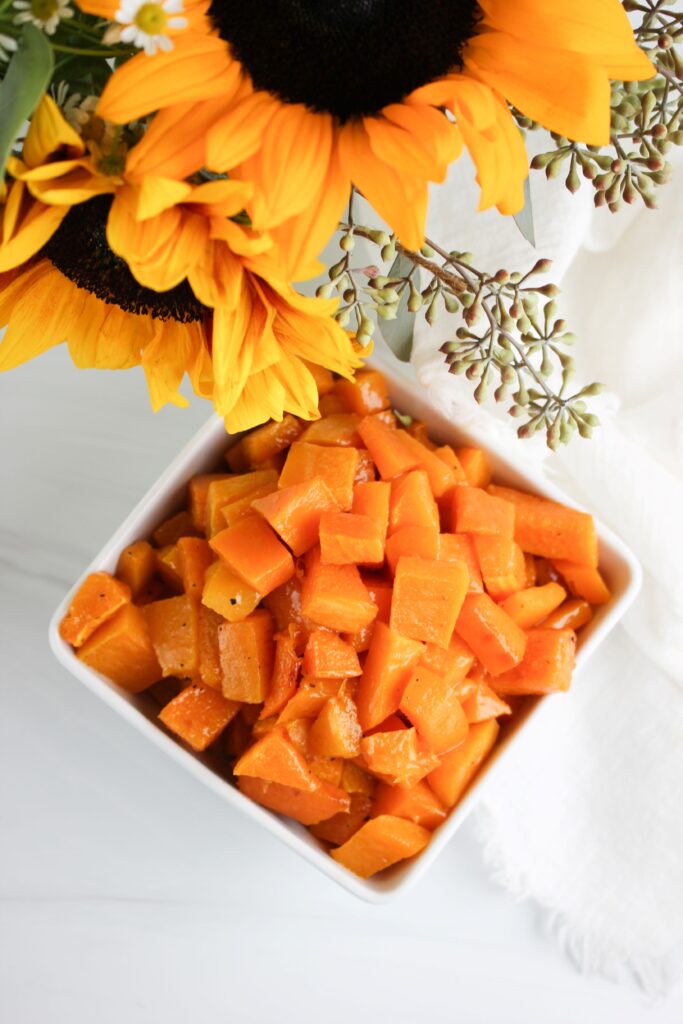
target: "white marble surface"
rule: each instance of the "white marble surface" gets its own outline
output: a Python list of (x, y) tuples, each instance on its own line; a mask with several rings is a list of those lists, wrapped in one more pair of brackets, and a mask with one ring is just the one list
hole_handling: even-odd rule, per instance
[(47, 623), (58, 599), (209, 410), (197, 402), (186, 412), (169, 409), (154, 417), (147, 408), (142, 374), (88, 374), (70, 367), (64, 350), (0, 379), (0, 651), (0, 1020), (5, 1024), (172, 1024), (215, 1016), (242, 1024), (276, 1019), (286, 1022), (460, 1021), (464, 1024), (628, 1024), (683, 1021), (683, 990), (651, 1007), (637, 991), (579, 975), (541, 928), (533, 905), (513, 901), (488, 879), (471, 825), (464, 827), (424, 881), (395, 904), (380, 908), (361, 904), (217, 800), (99, 702), (53, 660), (47, 645)]

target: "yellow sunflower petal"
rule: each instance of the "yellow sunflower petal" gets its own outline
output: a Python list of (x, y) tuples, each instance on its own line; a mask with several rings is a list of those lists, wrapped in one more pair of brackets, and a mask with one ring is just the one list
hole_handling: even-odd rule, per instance
[(71, 173), (59, 178), (47, 180), (40, 179), (28, 181), (29, 190), (34, 197), (44, 203), (50, 205), (69, 207), (86, 201), (96, 196), (115, 192), (116, 184), (110, 179), (94, 173), (89, 168), (76, 168)]
[(0, 345), (0, 371), (10, 370), (42, 354), (66, 339), (69, 313), (68, 290), (61, 288), (63, 277), (46, 261), (42, 261), (17, 278), (4, 289), (0, 301), (0, 323), (6, 323), (7, 327)]
[(141, 360), (148, 386), (152, 407), (155, 412), (169, 403), (181, 408), (188, 406), (188, 400), (178, 392), (186, 370), (194, 361), (196, 345), (196, 327), (169, 319), (165, 321), (154, 320), (154, 338), (144, 346)]
[(259, 148), (266, 129), (280, 106), (279, 102), (264, 91), (250, 92), (231, 106), (226, 103), (227, 111), (209, 127), (206, 137), (206, 166), (211, 170), (221, 173), (231, 170), (250, 158)]
[(404, 104), (394, 104), (383, 109), (381, 117), (368, 117), (363, 120), (373, 150), (379, 159), (388, 164), (417, 177), (439, 182), (444, 180), (449, 163), (459, 155), (462, 149), (462, 140), (456, 126), (440, 111), (430, 106), (412, 106)]
[(47, 162), (54, 155), (66, 149), (74, 156), (82, 155), (85, 151), (85, 147), (80, 137), (64, 118), (54, 100), (46, 93), (31, 117), (21, 156), (28, 167), (36, 167)]
[[(285, 411), (307, 420), (317, 419), (320, 415), (318, 407), (319, 397), (315, 379), (310, 371), (299, 357), (290, 354), (284, 342), (281, 346), (279, 361), (272, 367), (271, 372), (282, 385), (284, 392), (284, 398), (283, 407)], [(277, 335), (277, 320), (275, 330)]]
[[(221, 308), (225, 317), (228, 311), (235, 311), (243, 299), (248, 288), (246, 272), (241, 262), (230, 248), (213, 239), (211, 244), (204, 247), (204, 251), (200, 259), (188, 270), (188, 280), (196, 297), (204, 306)], [(250, 301), (247, 293), (246, 302)]]
[(274, 309), (262, 302), (260, 296), (251, 290), (244, 289), (239, 303), (231, 311), (219, 306), (214, 311), (212, 345), (212, 356), (214, 372), (214, 402), (219, 413), (226, 417), (235, 405), (251, 373), (257, 349), (270, 344), (277, 345), (272, 332)]
[(129, 187), (127, 191), (130, 201), (129, 205), (133, 218), (140, 221), (156, 217), (161, 213), (186, 200), (192, 193), (192, 186), (187, 182), (156, 176), (146, 176), (137, 187)]
[(0, 245), (0, 273), (19, 266), (36, 254), (47, 243), (59, 226), (68, 211), (68, 207), (60, 207), (46, 206), (34, 201), (34, 208), (22, 223), (14, 236), (9, 238)]
[(213, 217), (224, 218), (231, 217), (240, 213), (253, 194), (253, 186), (251, 182), (232, 180), (215, 180), (204, 182), (194, 187), (185, 202), (192, 205), (201, 205), (207, 214)]
[(152, 321), (150, 317), (127, 313), (116, 306), (107, 304), (95, 296), (77, 288), (69, 282), (68, 286), (81, 302), (73, 304), (70, 316), (67, 342), (71, 358), (77, 367), (85, 369), (91, 368), (113, 370), (129, 369), (140, 363), (140, 350), (153, 336)]
[(151, 121), (142, 138), (128, 153), (126, 164), (126, 179), (131, 182), (138, 182), (149, 176), (162, 176), (180, 180), (189, 177), (203, 167), (208, 166), (206, 150), (208, 130), (218, 117), (225, 104), (229, 102), (239, 87), (239, 82), (236, 78), (232, 88), (216, 98), (196, 103), (183, 103), (160, 111)]
[(237, 433), (251, 428), (272, 419), (279, 421), (283, 419), (285, 394), (283, 386), (271, 370), (265, 370), (248, 378), (234, 405), (224, 417), (225, 429), (231, 433)]

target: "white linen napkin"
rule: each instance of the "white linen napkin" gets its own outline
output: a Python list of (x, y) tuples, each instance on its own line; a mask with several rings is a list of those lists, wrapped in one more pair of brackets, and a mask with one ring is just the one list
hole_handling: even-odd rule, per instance
[[(454, 330), (454, 318), (444, 318), (433, 331), (419, 326), (412, 365), (440, 408), (493, 434), (523, 461), (536, 460), (553, 480), (592, 509), (628, 542), (642, 562), (645, 578), (642, 593), (624, 621), (578, 677), (570, 695), (554, 698), (553, 715), (529, 731), (503, 777), (496, 780), (477, 813), (477, 826), (493, 876), (515, 896), (533, 898), (545, 912), (546, 923), (581, 970), (619, 979), (632, 976), (651, 994), (666, 994), (683, 967), (683, 454), (683, 286), (683, 165), (673, 183), (660, 191), (661, 211), (629, 208), (616, 216), (594, 208), (588, 184), (573, 198), (559, 181), (549, 183), (531, 175), (537, 250), (527, 244), (512, 221), (491, 212), (476, 214), (477, 192), (472, 169), (464, 159), (454, 166), (447, 185), (432, 192), (428, 234), (447, 248), (473, 251), (478, 265), (488, 269), (528, 269), (540, 255), (555, 259), (550, 279), (562, 284), (561, 311), (578, 335), (576, 354), (581, 381), (604, 380), (610, 391), (597, 401), (603, 423), (591, 442), (577, 439), (564, 451), (550, 457), (542, 441), (519, 442), (504, 412), (475, 406), (468, 382), (447, 373), (438, 347)], [(545, 143), (538, 134), (529, 141), (539, 150)]]

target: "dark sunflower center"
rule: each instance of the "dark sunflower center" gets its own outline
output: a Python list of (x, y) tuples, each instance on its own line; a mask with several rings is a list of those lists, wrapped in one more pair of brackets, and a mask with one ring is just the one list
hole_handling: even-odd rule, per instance
[(72, 208), (43, 250), (43, 255), (71, 282), (110, 305), (115, 305), (125, 312), (140, 315), (148, 315), (161, 320), (171, 319), (184, 323), (203, 320), (206, 310), (196, 299), (187, 281), (170, 290), (159, 293), (144, 287), (134, 278), (124, 260), (112, 252), (106, 240), (106, 220), (113, 198), (109, 196), (100, 196)]
[(463, 47), (474, 33), (480, 9), (475, 0), (334, 0), (212, 0), (210, 14), (220, 33), (249, 72), (256, 86), (290, 103), (302, 103), (315, 111), (333, 113), (343, 122), (355, 116), (375, 114), (384, 106), (400, 101), (414, 89), (460, 67)]

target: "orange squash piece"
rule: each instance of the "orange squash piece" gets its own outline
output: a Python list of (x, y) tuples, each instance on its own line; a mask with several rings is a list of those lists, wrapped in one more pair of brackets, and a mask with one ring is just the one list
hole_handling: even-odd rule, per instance
[(376, 622), (357, 693), (357, 703), (359, 719), (364, 732), (378, 725), (398, 710), (403, 690), (409, 678), (411, 669), (418, 663), (423, 652), (423, 645), (396, 632), (383, 622)]
[(240, 622), (253, 612), (261, 600), (260, 594), (249, 586), (226, 565), (219, 561), (209, 566), (205, 573), (204, 584), (202, 592), (202, 604), (216, 612), (224, 619), (230, 622)]
[(345, 791), (351, 794), (359, 793), (367, 796), (372, 797), (376, 789), (377, 781), (353, 761), (345, 760), (343, 763), (341, 786)]
[(456, 477), (456, 482), (467, 483), (465, 473), (453, 448), (449, 445), (444, 445), (439, 447), (435, 447), (434, 452), (447, 466), (455, 471)]
[(238, 789), (245, 796), (268, 809), (291, 818), (304, 825), (311, 826), (339, 814), (348, 812), (351, 805), (351, 798), (345, 792), (319, 780), (315, 789), (310, 792), (262, 779), (242, 775), (238, 780)]
[(381, 525), (372, 517), (343, 512), (326, 512), (321, 517), (319, 530), (321, 559), (324, 564), (341, 565), (354, 564), (370, 566), (382, 566), (384, 559), (384, 539)]
[(572, 599), (566, 601), (554, 612), (545, 619), (542, 624), (544, 628), (570, 629), (577, 630), (591, 621), (593, 614), (591, 606), (585, 601), (581, 599)]
[(353, 565), (327, 565), (321, 562), (320, 548), (313, 548), (306, 556), (306, 565), (301, 594), (301, 609), (303, 614), (319, 625), (342, 632), (357, 632), (374, 620), (377, 614), (377, 606), (371, 601), (367, 590), (363, 584), (357, 568)]
[(357, 515), (367, 516), (373, 519), (379, 524), (383, 539), (386, 538), (388, 528), (391, 486), (388, 482), (371, 480), (373, 481), (355, 484), (351, 512)]
[(151, 603), (145, 606), (144, 611), (147, 621), (150, 637), (164, 676), (193, 677), (199, 670), (199, 602), (187, 594)]
[(505, 696), (510, 695), (545, 694), (569, 689), (574, 668), (576, 636), (573, 630), (566, 629), (536, 628), (528, 631), (525, 655), (521, 662), (514, 668), (496, 677), (495, 684), (496, 692)]
[(488, 492), (511, 503), (515, 506), (515, 539), (524, 551), (551, 559), (563, 559), (595, 567), (598, 563), (597, 537), (592, 516), (552, 501), (510, 488), (491, 485)]
[(474, 447), (457, 447), (456, 454), (469, 485), (476, 488), (487, 488), (491, 481), (492, 471), (488, 457), (482, 449)]
[(440, 527), (439, 511), (432, 493), (428, 476), (424, 470), (414, 470), (392, 481), (391, 486), (389, 521), (389, 530), (392, 534), (406, 527), (423, 527), (438, 532)]
[(259, 487), (243, 497), (220, 508), (219, 514), (222, 519), (225, 526), (231, 526), (237, 523), (241, 519), (253, 513), (252, 505), (258, 500), (277, 492), (277, 484), (275, 480)]
[(435, 498), (440, 498), (453, 488), (458, 482), (458, 473), (444, 462), (438, 455), (404, 430), (396, 431), (398, 441), (415, 460), (415, 467), (426, 472), (432, 492)]
[(312, 792), (316, 790), (318, 783), (305, 758), (283, 727), (276, 725), (246, 751), (235, 765), (233, 771), (236, 776), (244, 775), (276, 782), (296, 789)]
[(219, 627), (223, 621), (222, 617), (211, 609), (202, 604), (199, 608), (199, 676), (202, 683), (218, 691), (222, 691), (222, 671), (220, 661), (218, 634)]
[(467, 676), (474, 663), (474, 656), (468, 647), (455, 633), (451, 638), (448, 648), (444, 648), (431, 643), (426, 644), (421, 656), (420, 664), (439, 676), (446, 682), (452, 684), (460, 684)]
[(376, 474), (375, 465), (367, 449), (363, 448), (358, 448), (358, 459), (354, 481), (354, 488), (357, 484), (372, 482), (376, 481)]
[(129, 603), (122, 606), (114, 616), (99, 627), (77, 652), (77, 656), (82, 662), (132, 693), (140, 692), (159, 680), (162, 676), (162, 670), (153, 647), (143, 610)]
[(392, 592), (391, 584), (384, 581), (365, 578), (363, 581), (371, 600), (377, 605), (378, 611), (375, 619), (356, 633), (343, 633), (342, 638), (353, 647), (357, 653), (368, 651), (376, 623), (380, 621), (388, 624), (390, 615)]
[(357, 430), (361, 417), (352, 413), (338, 413), (324, 416), (310, 424), (301, 436), (300, 440), (308, 443), (329, 446), (349, 446), (357, 448), (363, 447), (362, 441)]
[(129, 587), (133, 598), (137, 597), (151, 581), (156, 567), (155, 552), (151, 545), (146, 540), (139, 540), (129, 545), (122, 551), (117, 564), (116, 576)]
[(272, 421), (252, 430), (230, 447), (226, 453), (226, 460), (234, 473), (243, 473), (276, 456), (299, 438), (303, 430), (301, 423), (292, 415), (286, 413), (280, 422)]
[(465, 740), (468, 730), (468, 721), (459, 699), (457, 685), (447, 681), (423, 666), (418, 666), (413, 672), (403, 693), (400, 705), (400, 710), (416, 728), (419, 735), (437, 756), (452, 749)]
[[(205, 525), (206, 536), (209, 540), (226, 526), (222, 510), (231, 504), (263, 494), (264, 488), (277, 487), (278, 475), (275, 470), (267, 469), (246, 473), (222, 477), (209, 483), (206, 500)], [(242, 514), (245, 506), (241, 506)]]
[(518, 664), (523, 658), (527, 641), (526, 635), (508, 614), (486, 594), (468, 594), (464, 602), (456, 624), (456, 631), (491, 675), (498, 676)]
[(535, 556), (526, 553), (524, 555), (525, 565), (526, 587), (527, 588), (535, 587), (538, 581), (537, 576), (537, 566)]
[(218, 634), (220, 658), (222, 671), (222, 692), (225, 697), (250, 704), (261, 704), (266, 698), (272, 675), (274, 658), (273, 627), (271, 615), (264, 609), (259, 609), (240, 622), (233, 623), (225, 622), (219, 627)]
[(440, 765), (429, 775), (427, 782), (432, 790), (446, 807), (453, 808), (459, 801), (496, 742), (500, 726), (495, 719), (471, 725), (466, 739), (461, 745), (442, 757)]
[(447, 818), (448, 810), (424, 780), (411, 786), (393, 786), (380, 781), (377, 787), (372, 805), (371, 814), (373, 818), (383, 815), (390, 815), (406, 819), (431, 831), (438, 827)]
[(337, 694), (342, 680), (319, 679), (303, 677), (298, 688), (280, 713), (277, 722), (281, 724), (315, 718), (318, 714), (327, 700)]
[(464, 697), (462, 704), (463, 710), (470, 725), (496, 718), (502, 715), (511, 714), (511, 707), (484, 681), (478, 681), (468, 695)]
[(181, 537), (176, 544), (177, 559), (179, 570), (184, 589), (187, 594), (198, 596), (202, 594), (206, 570), (214, 562), (215, 557), (207, 542), (203, 538), (191, 537)]
[(566, 597), (566, 591), (559, 584), (551, 582), (542, 586), (534, 586), (520, 590), (501, 602), (501, 606), (512, 619), (523, 629), (528, 629), (537, 625), (560, 606)]
[(88, 638), (105, 622), (113, 617), (131, 598), (131, 591), (128, 585), (105, 572), (90, 573), (78, 589), (71, 602), (68, 611), (60, 623), (59, 632), (63, 640), (77, 648), (83, 645)]
[(314, 477), (321, 477), (333, 495), (338, 507), (343, 510), (349, 509), (352, 503), (353, 489), (358, 462), (358, 451), (352, 447), (328, 447), (301, 441), (294, 443), (290, 448), (279, 479), (280, 489), (309, 481)]
[(457, 533), (482, 534), (499, 534), (513, 539), (515, 527), (515, 508), (511, 503), (480, 488), (466, 486), (454, 489), (452, 501), (452, 532)]
[[(301, 599), (302, 581), (298, 569), (293, 576), (284, 584), (274, 590), (264, 598), (263, 603), (271, 613), (275, 622), (276, 628), (279, 632), (286, 631), (292, 624), (302, 627), (305, 623), (301, 608)], [(311, 629), (316, 627), (311, 623)]]
[(443, 561), (461, 561), (466, 564), (469, 575), (469, 591), (476, 592), (482, 592), (484, 588), (481, 570), (474, 545), (473, 537), (463, 534), (441, 533), (438, 540), (436, 559)]
[(302, 483), (280, 489), (265, 497), (256, 499), (251, 506), (265, 519), (295, 555), (301, 556), (317, 543), (321, 517), (324, 513), (338, 510), (339, 506), (334, 496), (325, 482), (321, 477), (315, 477)]
[(433, 560), (437, 558), (440, 539), (438, 531), (432, 528), (416, 526), (409, 526), (397, 531), (387, 538), (385, 546), (386, 560), (393, 575), (395, 575), (397, 566), (401, 558), (405, 556), (410, 556)]
[(341, 639), (337, 633), (319, 630), (310, 635), (307, 642), (303, 660), (303, 671), (305, 675), (320, 678), (342, 679), (361, 675), (361, 669), (357, 654), (353, 647)]
[(279, 715), (288, 702), (295, 694), (298, 682), (301, 659), (297, 654), (292, 627), (285, 633), (279, 633), (275, 639), (274, 665), (267, 696), (262, 710), (260, 714), (260, 719), (265, 719), (274, 715)]
[(419, 460), (415, 453), (410, 451), (402, 442), (402, 431), (392, 429), (376, 417), (369, 416), (362, 420), (358, 427), (359, 433), (375, 464), (383, 480), (390, 480), (417, 467)]
[(415, 856), (427, 846), (431, 837), (431, 832), (411, 821), (390, 815), (383, 815), (369, 820), (343, 845), (331, 851), (331, 856), (339, 863), (360, 877), (367, 878), (402, 860)]
[(376, 732), (360, 740), (361, 754), (368, 769), (374, 774), (393, 785), (413, 785), (426, 776), (438, 766), (440, 760), (421, 741), (415, 728), (403, 728), (399, 730)]
[(332, 758), (351, 758), (359, 755), (362, 732), (358, 719), (357, 708), (353, 697), (355, 684), (345, 681), (340, 687), (338, 693), (324, 704), (310, 730), (308, 741), (310, 752), (318, 756)]
[(212, 688), (200, 685), (191, 684), (183, 690), (163, 708), (159, 715), (159, 719), (166, 727), (196, 751), (200, 752), (205, 750), (217, 739), (239, 711), (240, 705), (236, 702), (227, 700)]
[(334, 392), (342, 400), (349, 411), (361, 416), (372, 415), (390, 407), (390, 401), (385, 380), (380, 371), (366, 370), (357, 373), (352, 381), (342, 379), (337, 381), (334, 386)]
[(362, 826), (369, 818), (373, 800), (367, 795), (362, 793), (355, 793), (350, 796), (350, 806), (348, 812), (341, 812), (326, 820), (310, 827), (310, 831), (316, 838), (335, 846), (341, 845), (349, 840)]
[(155, 569), (158, 575), (166, 586), (174, 593), (179, 593), (183, 592), (183, 584), (180, 569), (177, 549), (177, 545), (169, 545), (161, 549), (155, 551)]
[(473, 540), (483, 579), (485, 589), (495, 601), (501, 601), (510, 595), (524, 588), (526, 583), (526, 572), (523, 552), (513, 539), (499, 534), (474, 534)]
[(176, 544), (181, 537), (188, 536), (194, 536), (198, 532), (193, 522), (189, 511), (183, 510), (161, 523), (153, 532), (152, 538), (156, 546), (160, 548)]
[(230, 475), (223, 473), (214, 473), (210, 474), (201, 474), (194, 477), (188, 483), (188, 499), (190, 515), (195, 530), (199, 535), (206, 531), (208, 489), (211, 483), (220, 480), (228, 479)]
[(265, 520), (255, 514), (243, 519), (212, 537), (210, 543), (212, 548), (227, 565), (235, 573), (250, 587), (263, 596), (285, 583), (293, 576), (295, 568), (292, 556)]
[(321, 396), (319, 403), (319, 411), (321, 416), (325, 416), (334, 415), (340, 413), (348, 413), (348, 407), (338, 395), (333, 391)]
[(582, 598), (592, 605), (600, 605), (608, 602), (611, 598), (611, 593), (600, 573), (596, 567), (579, 564), (564, 560), (553, 560), (553, 565), (566, 583), (569, 590), (574, 597)]
[(448, 646), (469, 585), (469, 575), (465, 564), (457, 562), (444, 562), (404, 556), (399, 559), (395, 574), (390, 623), (392, 629), (411, 639), (434, 643), (444, 647)]

